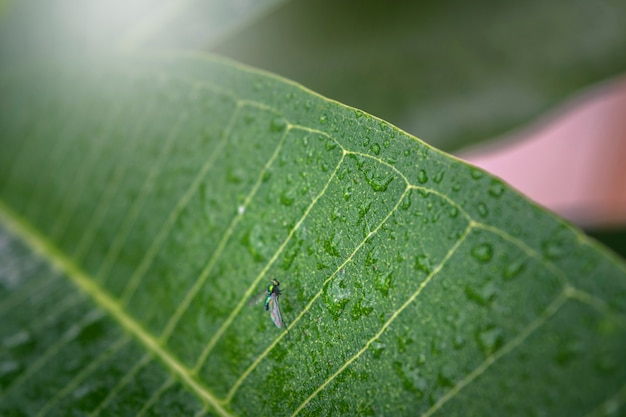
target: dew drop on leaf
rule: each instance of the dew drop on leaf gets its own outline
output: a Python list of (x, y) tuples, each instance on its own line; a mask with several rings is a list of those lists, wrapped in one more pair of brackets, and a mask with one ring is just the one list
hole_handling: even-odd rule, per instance
[(375, 192), (382, 192), (386, 191), (389, 185), (395, 178), (392, 174), (385, 177), (380, 178), (372, 175), (366, 175), (366, 181)]
[(458, 350), (465, 346), (466, 342), (464, 337), (460, 334), (456, 334), (454, 337), (452, 342), (454, 349)]
[(393, 362), (393, 368), (396, 374), (400, 379), (404, 388), (414, 394), (418, 399), (423, 397), (424, 392), (427, 388), (427, 383), (425, 378), (420, 375), (419, 368), (409, 366), (408, 364), (397, 361)]
[(503, 345), (504, 341), (503, 331), (496, 327), (489, 327), (489, 328), (476, 332), (476, 339), (481, 349), (486, 356), (488, 356), (492, 354), (496, 351)]
[(371, 295), (367, 295), (357, 302), (353, 303), (351, 311), (351, 316), (352, 320), (358, 320), (365, 316), (368, 316), (373, 310), (373, 301)]
[(440, 368), (438, 373), (437, 380), (439, 386), (445, 388), (449, 388), (454, 386), (455, 380), (455, 374), (454, 369), (451, 365), (447, 364)]
[(0, 377), (13, 373), (21, 368), (19, 363), (20, 362), (8, 360), (10, 361), (4, 361), (0, 363)]
[(522, 258), (513, 261), (507, 265), (503, 272), (503, 278), (506, 280), (511, 280), (518, 276), (525, 268), (526, 260)]
[(472, 248), (471, 253), (472, 257), (478, 261), (482, 263), (487, 263), (492, 259), (493, 253), (493, 246), (489, 243), (482, 243)]
[(386, 273), (377, 273), (375, 276), (375, 287), (383, 296), (387, 296), (391, 287), (392, 278), (393, 274), (393, 271), (390, 271)]
[(285, 206), (290, 206), (294, 203), (295, 199), (295, 193), (293, 189), (288, 189), (290, 190), (285, 190), (281, 193), (280, 198), (280, 203)]
[(489, 212), (487, 206), (483, 203), (482, 202), (477, 204), (477, 210), (480, 216), (484, 218), (488, 216)]
[(265, 254), (267, 250), (266, 246), (265, 241), (268, 235), (261, 225), (255, 224), (250, 230), (249, 232), (244, 235), (242, 239), (242, 243), (256, 262), (261, 262), (266, 259)]
[(325, 146), (326, 150), (329, 151), (333, 150), (338, 146), (336, 142), (330, 139), (326, 139)]
[(30, 341), (32, 336), (26, 331), (22, 330), (3, 339), (2, 344), (5, 348), (12, 349), (22, 345)]
[(542, 242), (542, 248), (544, 256), (548, 259), (555, 260), (560, 258), (566, 254), (563, 243), (559, 239), (553, 239)]
[(273, 118), (270, 124), (270, 130), (273, 132), (280, 132), (284, 130), (287, 125), (287, 121), (282, 117), (277, 117)]
[(345, 201), (351, 200), (350, 199), (352, 195), (352, 187), (350, 186), (346, 186), (343, 190), (343, 197)]
[(403, 210), (407, 210), (410, 208), (411, 204), (411, 198), (410, 191), (403, 199), (401, 204), (400, 207)]
[(346, 304), (350, 301), (351, 293), (350, 289), (345, 284), (341, 276), (337, 276), (330, 281), (330, 282), (326, 284), (323, 291), (325, 303), (329, 312), (334, 319), (337, 320), (345, 308)]
[(465, 293), (468, 299), (480, 305), (485, 307), (489, 306), (494, 299), (496, 294), (497, 290), (494, 284), (490, 280), (488, 282), (482, 285), (478, 286), (474, 285), (470, 285), (465, 288)]
[(497, 180), (493, 180), (489, 187), (489, 194), (494, 197), (500, 197), (503, 193), (505, 189), (504, 185), (499, 181)]
[(418, 181), (422, 184), (426, 183), (428, 181), (428, 177), (426, 171), (424, 170), (420, 170), (418, 173), (418, 178), (417, 176)]
[(481, 179), (484, 175), (484, 173), (480, 170), (477, 168), (472, 168), (470, 172), (472, 178), (476, 180)]
[(422, 271), (428, 274), (432, 271), (432, 266), (430, 261), (427, 255), (425, 254), (418, 254), (415, 258), (415, 263), (414, 265), (415, 269)]
[(379, 155), (380, 153), (381, 148), (379, 144), (377, 143), (373, 143), (370, 147), (371, 152), (375, 154), (375, 155)]
[(583, 351), (583, 347), (582, 343), (578, 339), (572, 339), (564, 341), (558, 344), (556, 356), (555, 358), (557, 363), (561, 366), (567, 366), (578, 357)]
[(438, 184), (443, 180), (444, 175), (444, 171), (442, 170), (441, 170), (434, 176), (433, 181)]

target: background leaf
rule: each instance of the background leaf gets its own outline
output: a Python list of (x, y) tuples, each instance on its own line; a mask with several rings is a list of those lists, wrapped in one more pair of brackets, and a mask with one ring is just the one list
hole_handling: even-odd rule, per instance
[(327, 96), (377, 115), (422, 138), (434, 146), (449, 151), (480, 141), (492, 139), (531, 121), (588, 86), (623, 73), (626, 69), (626, 3), (612, 0), (593, 2), (550, 1), (502, 2), (446, 0), (437, 2), (300, 0), (289, 3), (211, 48), (215, 52), (295, 80)]
[[(226, 415), (420, 414), (425, 415), (579, 415), (623, 412), (626, 371), (622, 358), (626, 339), (626, 275), (623, 264), (573, 228), (524, 199), (496, 179), (438, 151), (381, 120), (323, 98), (285, 80), (213, 58), (172, 54), (112, 65), (110, 59), (91, 64), (42, 66), (3, 75), (0, 119), (2, 147), (0, 167), (2, 361), (0, 376), (3, 415), (88, 413), (189, 415), (195, 412)], [(274, 277), (281, 282), (281, 304), (290, 332), (275, 328), (264, 310), (247, 302)]]

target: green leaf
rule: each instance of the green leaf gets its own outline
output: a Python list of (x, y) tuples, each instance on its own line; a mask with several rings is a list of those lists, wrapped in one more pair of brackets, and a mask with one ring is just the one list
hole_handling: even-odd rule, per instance
[[(44, 66), (3, 75), (0, 85), (0, 216), (1, 414), (6, 415), (130, 414), (177, 415), (451, 415), (574, 415), (623, 413), (626, 388), (626, 270), (622, 262), (569, 225), (531, 203), (493, 177), (439, 151), (379, 119), (327, 99), (286, 80), (235, 64), (199, 55), (170, 54), (108, 63)], [(287, 329), (276, 329), (262, 305), (249, 305), (257, 293), (263, 294), (272, 278), (280, 281), (280, 304)]]
[(491, 139), (532, 121), (571, 98), (575, 92), (626, 72), (626, 2), (610, 0), (587, 2), (529, 0), (522, 3), (512, 0), (499, 2), (442, 0), (436, 2), (408, 1), (385, 2), (361, 0), (301, 0), (291, 2), (213, 47), (214, 52), (295, 80), (323, 94), (381, 117), (408, 131), (416, 134), (440, 149), (452, 150), (477, 141)]

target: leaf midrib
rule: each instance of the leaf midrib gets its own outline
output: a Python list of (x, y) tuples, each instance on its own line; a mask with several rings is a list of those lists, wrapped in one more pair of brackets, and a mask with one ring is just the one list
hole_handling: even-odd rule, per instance
[(149, 351), (153, 355), (159, 358), (169, 371), (187, 385), (197, 396), (211, 405), (218, 414), (224, 417), (234, 416), (222, 406), (219, 399), (207, 388), (194, 378), (191, 370), (184, 365), (159, 344), (158, 340), (146, 330), (126, 312), (124, 308), (114, 299), (90, 276), (30, 224), (27, 220), (7, 206), (4, 201), (0, 198), (0, 222), (25, 243), (37, 254), (48, 261), (52, 266), (63, 273), (80, 289), (89, 295), (97, 305), (103, 309)]

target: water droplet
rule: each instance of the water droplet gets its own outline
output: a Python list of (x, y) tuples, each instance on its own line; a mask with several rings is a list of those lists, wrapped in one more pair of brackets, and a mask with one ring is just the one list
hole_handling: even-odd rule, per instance
[(473, 179), (477, 180), (483, 177), (484, 175), (484, 174), (480, 169), (476, 168), (472, 168), (470, 172), (471, 176)]
[(468, 299), (475, 302), (480, 305), (486, 307), (490, 305), (496, 296), (497, 290), (496, 286), (490, 281), (489, 281), (481, 285), (468, 285), (465, 289), (465, 293)]
[(391, 288), (391, 284), (393, 276), (393, 271), (390, 271), (386, 273), (376, 274), (375, 277), (375, 287), (384, 297), (388, 296), (389, 290)]
[(456, 334), (454, 337), (452, 342), (453, 344), (454, 349), (458, 350), (464, 347), (466, 343), (466, 341), (464, 337), (460, 334)]
[(456, 206), (452, 206), (449, 210), (449, 215), (451, 218), (455, 218), (457, 217), (459, 212), (457, 207)]
[(418, 172), (418, 176), (417, 178), (419, 182), (419, 183), (423, 184), (427, 182), (428, 181), (428, 177), (426, 172), (425, 170), (421, 170)]
[(352, 320), (356, 320), (360, 319), (365, 316), (367, 316), (373, 311), (374, 307), (374, 303), (371, 294), (367, 293), (362, 299), (357, 302), (353, 303), (351, 311), (351, 316)]
[(72, 396), (73, 394), (74, 399), (79, 399), (90, 393), (92, 391), (92, 387), (88, 384), (86, 384), (81, 386), (74, 390)]
[(239, 215), (243, 215), (245, 211), (245, 207), (244, 205), (240, 205), (237, 207), (237, 211)]
[(569, 339), (558, 344), (557, 349), (556, 357), (555, 358), (557, 363), (562, 366), (567, 366), (580, 355), (584, 351), (583, 346), (581, 342), (573, 338)]
[(439, 369), (437, 381), (440, 387), (447, 388), (454, 386), (455, 380), (455, 374), (454, 369), (451, 364), (447, 364)]
[(290, 206), (294, 203), (296, 196), (295, 197), (295, 192), (293, 189), (289, 189), (284, 191), (283, 191), (280, 196), (280, 202), (285, 206)]
[(27, 331), (23, 330), (14, 334), (3, 339), (3, 344), (6, 348), (11, 349), (15, 348), (28, 342), (32, 339), (30, 335)]
[(492, 259), (493, 253), (493, 246), (489, 243), (482, 243), (472, 248), (471, 253), (472, 257), (478, 261), (482, 263), (487, 263)]
[(559, 238), (555, 238), (550, 240), (542, 242), (542, 246), (543, 252), (545, 257), (551, 260), (555, 260), (560, 258), (567, 254), (566, 253), (563, 242), (558, 239)]
[(489, 212), (487, 206), (483, 203), (482, 202), (477, 205), (477, 209), (480, 216), (484, 218), (488, 216)]
[(407, 157), (410, 156), (411, 152), (409, 149), (405, 149), (407, 150), (404, 150), (403, 155)]
[(382, 192), (386, 191), (389, 185), (395, 178), (395, 175), (390, 174), (385, 177), (379, 178), (372, 175), (366, 175), (366, 181), (375, 192)]
[(228, 168), (228, 169), (226, 173), (226, 180), (231, 183), (236, 184), (238, 184), (242, 182), (242, 180), (245, 176), (245, 172), (243, 169), (239, 168)]
[(326, 150), (329, 151), (334, 150), (338, 145), (336, 142), (330, 139), (326, 139), (325, 146)]
[(384, 343), (377, 341), (375, 341), (370, 344), (369, 348), (372, 352), (374, 360), (375, 359), (379, 359), (386, 347)]
[(395, 361), (392, 365), (396, 374), (400, 379), (405, 390), (412, 392), (418, 399), (423, 398), (424, 392), (428, 386), (425, 378), (420, 375), (419, 368), (410, 366), (404, 363)]
[(338, 234), (334, 233), (329, 239), (324, 240), (323, 246), (325, 251), (327, 254), (335, 257), (339, 257), (340, 253), (337, 247), (337, 246), (339, 242), (339, 238)]
[(266, 243), (266, 239), (268, 239), (268, 233), (261, 225), (257, 223), (242, 237), (242, 243), (256, 262), (262, 262), (266, 260), (266, 253), (268, 249)]
[(407, 210), (410, 208), (411, 204), (411, 191), (409, 191), (405, 197), (404, 197), (400, 206), (401, 209), (403, 210)]
[(489, 187), (489, 194), (494, 197), (499, 197), (504, 193), (505, 187), (499, 180), (493, 179)]
[(427, 255), (425, 254), (418, 254), (415, 258), (415, 266), (414, 264), (415, 269), (422, 271), (428, 274), (432, 271), (432, 266), (430, 261)]
[(356, 109), (355, 108), (354, 113), (356, 117), (356, 118), (360, 118), (364, 115), (363, 111)]
[(526, 264), (526, 260), (523, 258), (515, 259), (515, 260), (507, 265), (503, 272), (503, 278), (506, 280), (511, 280), (520, 274), (525, 268)]
[(438, 184), (443, 180), (444, 175), (444, 171), (442, 170), (441, 170), (434, 176), (433, 181)]
[(377, 143), (373, 143), (370, 147), (370, 151), (376, 155), (379, 155), (381, 149), (379, 144)]
[(325, 114), (323, 114), (319, 116), (319, 122), (322, 124), (326, 124), (328, 120), (328, 116)]
[(19, 362), (15, 361), (4, 361), (0, 363), (0, 377), (9, 374), (13, 373), (16, 371), (20, 369), (20, 367)]
[(290, 269), (302, 246), (305, 240), (301, 239), (296, 239), (294, 243), (286, 250), (281, 266), (284, 271)]
[(401, 336), (396, 337), (397, 349), (399, 353), (403, 353), (407, 351), (407, 349), (410, 345), (414, 343), (414, 340), (410, 338), (405, 335)]
[(350, 289), (347, 286), (342, 276), (336, 276), (331, 281), (326, 284), (323, 292), (324, 296), (324, 300), (328, 310), (332, 317), (337, 320), (345, 308), (347, 303), (350, 301), (351, 293)]
[(270, 124), (270, 130), (273, 132), (280, 132), (284, 130), (287, 125), (287, 120), (282, 117), (276, 116), (278, 117), (273, 118)]
[(493, 326), (476, 333), (476, 339), (481, 349), (486, 356), (488, 356), (496, 352), (504, 343), (504, 339), (503, 330)]
[(347, 185), (343, 190), (343, 197), (345, 201), (351, 200), (350, 199), (352, 195), (352, 186)]

